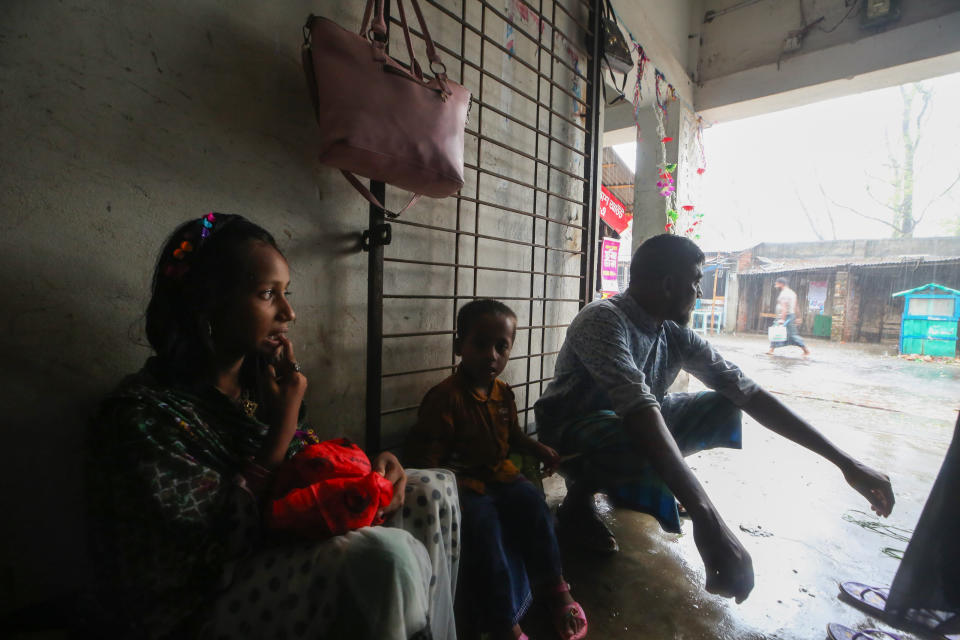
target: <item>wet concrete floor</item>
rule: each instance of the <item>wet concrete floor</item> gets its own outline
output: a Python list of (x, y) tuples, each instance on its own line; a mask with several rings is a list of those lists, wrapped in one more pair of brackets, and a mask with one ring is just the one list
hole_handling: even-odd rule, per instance
[[(805, 360), (794, 347), (780, 349), (774, 357), (765, 355), (767, 344), (760, 336), (710, 338), (722, 353), (808, 420), (836, 444), (865, 463), (890, 474), (897, 502), (891, 517), (880, 521), (831, 464), (779, 437), (745, 416), (743, 451), (713, 450), (687, 458), (723, 516), (753, 557), (757, 585), (748, 600), (739, 605), (704, 592), (703, 567), (693, 541), (691, 522), (685, 521), (682, 535), (665, 534), (651, 517), (625, 509), (610, 509), (609, 520), (622, 548), (619, 554), (603, 558), (562, 542), (566, 576), (587, 613), (592, 639), (640, 638), (690, 640), (825, 639), (827, 622), (838, 622), (854, 628), (887, 627), (837, 599), (838, 581), (853, 580), (873, 585), (889, 586), (905, 543), (915, 525), (949, 443), (960, 398), (960, 366), (904, 361), (884, 347), (812, 341), (813, 356)], [(524, 624), (532, 639), (554, 637), (535, 609)], [(548, 495), (555, 503), (563, 494), (562, 480), (548, 479)], [(704, 388), (692, 378), (690, 391)]]

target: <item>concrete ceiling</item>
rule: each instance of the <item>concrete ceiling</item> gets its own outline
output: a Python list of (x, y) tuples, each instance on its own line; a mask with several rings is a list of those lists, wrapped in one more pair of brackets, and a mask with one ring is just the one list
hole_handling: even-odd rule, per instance
[[(648, 0), (612, 0), (623, 26), (643, 45), (652, 62), (675, 87), (679, 96), (711, 123), (732, 120), (846, 95), (960, 71), (960, 0), (891, 0), (899, 16), (885, 24), (869, 26), (862, 21), (866, 0), (673, 0), (667, 2)], [(632, 104), (607, 110), (605, 131), (632, 125)], [(797, 49), (785, 52), (785, 42), (790, 38)], [(644, 94), (651, 94), (645, 82)]]

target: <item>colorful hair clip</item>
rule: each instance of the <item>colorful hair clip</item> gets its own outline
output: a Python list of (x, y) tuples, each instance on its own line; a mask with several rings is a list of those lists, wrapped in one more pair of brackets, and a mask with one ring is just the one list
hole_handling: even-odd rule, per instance
[(204, 239), (208, 238), (212, 231), (215, 220), (215, 214), (211, 212), (200, 218), (201, 226), (201, 238)]
[(190, 242), (185, 240), (174, 250), (173, 254), (176, 259), (181, 260), (185, 257), (187, 253), (193, 251), (193, 246)]
[(172, 253), (173, 261), (166, 265), (163, 271), (167, 277), (180, 278), (190, 269), (190, 262), (187, 258), (189, 254), (199, 250), (204, 242), (212, 233), (217, 216), (211, 212), (199, 218), (200, 226), (200, 236), (198, 241), (196, 232), (191, 229), (184, 233), (185, 238), (174, 249)]

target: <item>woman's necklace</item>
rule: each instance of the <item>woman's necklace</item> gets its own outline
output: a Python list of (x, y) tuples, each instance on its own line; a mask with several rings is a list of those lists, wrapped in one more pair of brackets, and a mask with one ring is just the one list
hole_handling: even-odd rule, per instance
[(215, 387), (217, 390), (243, 411), (245, 415), (251, 418), (255, 416), (259, 404), (251, 399), (249, 390), (245, 389), (242, 389), (238, 397), (234, 398), (227, 394), (221, 389), (219, 387)]
[(258, 403), (254, 401), (250, 398), (250, 394), (247, 389), (243, 389), (237, 403), (243, 412), (249, 417), (254, 417), (258, 407)]

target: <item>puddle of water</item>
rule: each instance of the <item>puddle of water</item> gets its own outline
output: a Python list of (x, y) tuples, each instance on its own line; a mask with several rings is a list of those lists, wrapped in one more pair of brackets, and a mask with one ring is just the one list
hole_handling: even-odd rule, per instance
[(858, 510), (851, 510), (842, 515), (842, 519), (870, 531), (903, 543), (903, 548), (897, 548), (886, 546), (880, 549), (881, 553), (896, 560), (902, 560), (905, 548), (913, 534), (913, 530), (895, 526), (884, 522), (866, 512)]
[(857, 525), (863, 528), (894, 539), (901, 542), (908, 543), (914, 531), (885, 523), (865, 512), (858, 510), (851, 510), (842, 515), (842, 519)]
[[(875, 621), (838, 600), (838, 582), (848, 580), (889, 586), (899, 564), (898, 559), (916, 523), (949, 443), (960, 391), (960, 371), (937, 369), (938, 365), (900, 361), (873, 351), (813, 342), (814, 357), (806, 360), (788, 354), (768, 358), (763, 340), (721, 337), (716, 343), (719, 350), (762, 385), (787, 393), (781, 398), (840, 447), (865, 463), (891, 475), (897, 502), (890, 519), (873, 517), (862, 497), (846, 485), (836, 467), (745, 418), (743, 451), (712, 450), (687, 459), (722, 515), (753, 558), (757, 587), (741, 606), (705, 593), (703, 566), (692, 535), (692, 522), (683, 520), (684, 536), (665, 535), (653, 519), (624, 509), (612, 510), (607, 500), (596, 504), (616, 531), (622, 550), (616, 558), (565, 557), (565, 565), (591, 618), (591, 636), (614, 640), (635, 638), (804, 640), (823, 637), (827, 622), (839, 622), (851, 627), (876, 626)], [(691, 379), (691, 391), (701, 388)]]
[(762, 525), (756, 525), (751, 527), (743, 524), (739, 525), (740, 530), (749, 534), (755, 537), (772, 537), (774, 534), (771, 532), (763, 529)]

